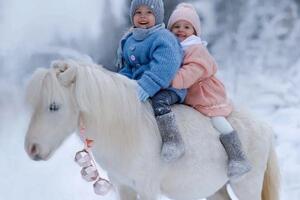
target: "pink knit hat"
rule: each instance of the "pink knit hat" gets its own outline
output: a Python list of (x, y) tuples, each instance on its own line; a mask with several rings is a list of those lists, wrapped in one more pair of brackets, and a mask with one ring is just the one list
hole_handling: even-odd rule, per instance
[(193, 5), (188, 3), (179, 3), (176, 8), (172, 13), (169, 19), (167, 27), (170, 30), (175, 23), (180, 20), (184, 20), (187, 21), (192, 24), (196, 32), (197, 36), (200, 36), (201, 32), (201, 26), (200, 19)]

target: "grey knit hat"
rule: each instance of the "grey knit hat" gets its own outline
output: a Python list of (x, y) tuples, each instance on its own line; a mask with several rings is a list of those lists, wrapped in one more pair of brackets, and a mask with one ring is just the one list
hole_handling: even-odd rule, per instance
[(143, 5), (149, 6), (148, 7), (153, 11), (155, 18), (155, 25), (163, 23), (164, 17), (164, 5), (162, 0), (132, 0), (130, 10), (130, 18), (133, 25), (133, 17), (137, 8)]

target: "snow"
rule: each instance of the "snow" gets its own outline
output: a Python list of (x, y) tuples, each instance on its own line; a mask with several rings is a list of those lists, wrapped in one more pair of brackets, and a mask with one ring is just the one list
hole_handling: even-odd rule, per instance
[[(80, 176), (80, 169), (73, 160), (75, 153), (81, 149), (82, 145), (78, 138), (74, 135), (67, 139), (48, 162), (37, 162), (30, 160), (24, 150), (24, 140), (29, 118), (24, 101), (24, 90), (26, 82), (34, 69), (38, 67), (47, 67), (53, 59), (65, 57), (77, 58), (88, 62), (106, 60), (112, 60), (111, 49), (115, 48), (115, 44), (109, 44), (116, 39), (122, 27), (117, 31), (109, 27), (120, 26), (125, 22), (125, 1), (113, 1), (110, 6), (115, 8), (110, 14), (114, 14), (114, 23), (108, 20), (109, 16), (104, 17), (108, 11), (103, 8), (109, 8), (108, 1), (58, 0), (47, 1), (29, 0), (25, 1), (9, 0), (0, 0), (0, 133), (0, 199), (16, 200), (20, 199), (33, 200), (40, 199), (49, 200), (60, 199), (64, 200), (99, 199), (108, 200), (117, 198), (113, 191), (104, 197), (95, 196), (91, 183), (86, 183)], [(229, 7), (220, 5), (218, 0), (203, 0), (197, 2), (197, 7), (202, 14), (203, 38), (209, 42), (209, 48), (219, 64), (219, 70), (218, 75), (225, 85), (231, 98), (238, 105), (246, 107), (257, 117), (271, 125), (276, 133), (276, 150), (278, 154), (282, 177), (282, 200), (298, 200), (300, 196), (300, 96), (300, 55), (299, 46), (300, 32), (299, 5), (292, 1), (267, 0), (263, 1), (253, 0), (246, 3), (236, 0), (230, 1), (236, 3)], [(235, 17), (228, 17), (232, 9), (240, 9), (235, 12)], [(214, 10), (217, 4), (224, 9), (219, 13)], [(105, 177), (105, 172), (101, 171)]]

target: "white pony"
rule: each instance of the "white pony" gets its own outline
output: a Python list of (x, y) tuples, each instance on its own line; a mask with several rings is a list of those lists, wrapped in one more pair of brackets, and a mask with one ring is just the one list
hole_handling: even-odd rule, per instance
[[(161, 194), (175, 200), (195, 200), (201, 198), (206, 198), (210, 200), (223, 200), (230, 199), (226, 191), (225, 187), (229, 180), (226, 174), (227, 168), (227, 157), (216, 130), (212, 126), (210, 120), (192, 108), (182, 105), (177, 105), (172, 108), (177, 118), (184, 142), (186, 146), (186, 151), (183, 157), (171, 163), (166, 163), (161, 160), (160, 155), (161, 140), (159, 132), (150, 103), (141, 103), (137, 98), (135, 81), (130, 80), (123, 76), (109, 71), (97, 65), (80, 63), (70, 60), (55, 62), (50, 69), (38, 69), (34, 74), (29, 84), (27, 95), (33, 110), (32, 116), (26, 137), (25, 148), (30, 157), (35, 160), (47, 160), (60, 145), (65, 138), (78, 129), (79, 117), (83, 120), (86, 127), (86, 135), (95, 141), (92, 150), (96, 160), (107, 172), (111, 181), (118, 191), (121, 200), (136, 200), (138, 195), (140, 200), (156, 200)], [(260, 122), (250, 118), (248, 113), (235, 110), (228, 118), (231, 123), (238, 132), (244, 148), (253, 167), (251, 171), (237, 182), (230, 184), (239, 200), (278, 200), (279, 186), (278, 171), (275, 151), (274, 151), (272, 130)]]

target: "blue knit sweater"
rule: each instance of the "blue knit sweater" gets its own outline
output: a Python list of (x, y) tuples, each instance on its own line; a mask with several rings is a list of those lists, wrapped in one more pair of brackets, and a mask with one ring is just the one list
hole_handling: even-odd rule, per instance
[(132, 79), (137, 80), (138, 84), (148, 93), (150, 97), (156, 94), (159, 90), (163, 89), (174, 90), (179, 96), (182, 103), (187, 93), (185, 89), (180, 90), (170, 87), (171, 81), (172, 81), (181, 65), (183, 57), (183, 51), (181, 48), (180, 44), (174, 35), (166, 29), (159, 29), (150, 34), (142, 40), (136, 40), (132, 34), (125, 38), (121, 43), (123, 64), (122, 69), (118, 72)]

